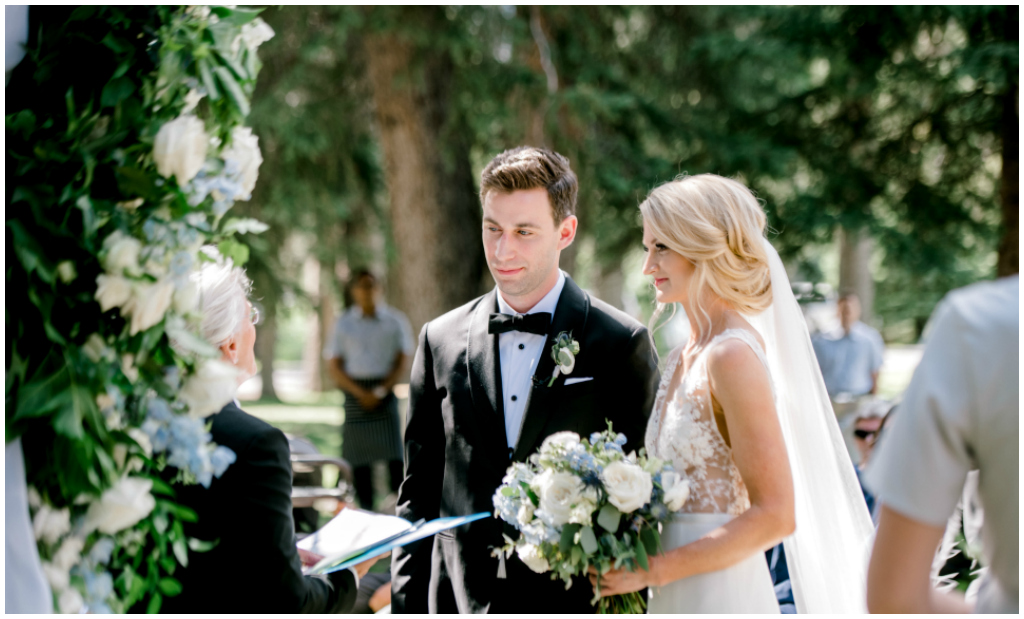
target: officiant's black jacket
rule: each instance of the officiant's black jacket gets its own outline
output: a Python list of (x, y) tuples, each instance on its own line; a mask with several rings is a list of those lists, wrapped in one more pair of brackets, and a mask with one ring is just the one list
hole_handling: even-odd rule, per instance
[(188, 566), (179, 568), (174, 575), (184, 587), (178, 596), (165, 598), (161, 611), (169, 613), (318, 613), (347, 612), (354, 606), (357, 590), (352, 573), (346, 569), (324, 577), (303, 576), (296, 548), (291, 502), (292, 474), (287, 440), (281, 431), (244, 412), (231, 402), (212, 418), (212, 441), (233, 450), (238, 458), (219, 479), (214, 479), (208, 489), (200, 485), (175, 486), (178, 501), (197, 511), (198, 522), (184, 525), (186, 535), (208, 541), (219, 540), (215, 548), (205, 553), (190, 552)]
[[(405, 437), (406, 476), (400, 490), (397, 515), (412, 521), (495, 511), (492, 498), (511, 461), (525, 461), (549, 434), (569, 430), (584, 436), (607, 429), (606, 418), (629, 439), (625, 449), (640, 449), (659, 380), (656, 355), (647, 329), (629, 316), (586, 294), (567, 276), (536, 372), (519, 441), (511, 458), (506, 443), (497, 335), (488, 335), (488, 315), (498, 311), (496, 290), (423, 326), (411, 374), (409, 416)], [(502, 533), (519, 534), (492, 516), (394, 552), (392, 612), (590, 613), (592, 589), (586, 578), (577, 578), (570, 590), (547, 574), (532, 573), (514, 554), (506, 562), (507, 579), (498, 578), (499, 560), (491, 556), (491, 549), (504, 544)], [(556, 364), (549, 354), (557, 333), (570, 331), (581, 346), (570, 378), (593, 378), (567, 386), (561, 374), (550, 388), (546, 386)]]

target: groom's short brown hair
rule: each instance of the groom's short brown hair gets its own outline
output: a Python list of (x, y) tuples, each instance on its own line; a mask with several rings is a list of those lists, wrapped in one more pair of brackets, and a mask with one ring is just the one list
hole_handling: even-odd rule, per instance
[(503, 193), (544, 187), (547, 191), (555, 223), (561, 223), (567, 217), (575, 214), (578, 190), (578, 182), (567, 158), (551, 150), (528, 146), (521, 146), (505, 151), (496, 156), (484, 169), (481, 175), (480, 199), (483, 204), (488, 192), (495, 191)]

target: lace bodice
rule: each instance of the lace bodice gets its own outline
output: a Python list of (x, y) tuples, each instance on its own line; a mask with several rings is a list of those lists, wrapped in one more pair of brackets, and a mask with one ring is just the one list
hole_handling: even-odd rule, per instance
[(669, 394), (668, 389), (681, 358), (682, 346), (674, 350), (662, 378), (645, 436), (645, 444), (648, 454), (671, 463), (676, 470), (687, 475), (690, 480), (690, 495), (681, 512), (740, 514), (747, 510), (750, 504), (746, 487), (732, 456), (732, 452), (719, 431), (713, 412), (706, 362), (708, 352), (717, 344), (727, 339), (739, 339), (751, 347), (768, 370), (767, 361), (757, 339), (749, 332), (742, 329), (728, 329), (717, 336), (699, 353), (685, 373), (673, 393)]

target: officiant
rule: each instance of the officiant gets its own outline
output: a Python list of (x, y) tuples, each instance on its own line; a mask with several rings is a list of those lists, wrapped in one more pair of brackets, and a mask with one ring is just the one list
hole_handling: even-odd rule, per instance
[[(182, 586), (182, 593), (165, 599), (160, 611), (170, 613), (342, 613), (351, 611), (355, 603), (360, 579), (376, 560), (323, 577), (302, 575), (302, 564), (316, 562), (317, 556), (302, 556), (296, 546), (291, 500), (292, 478), (288, 442), (281, 431), (242, 411), (236, 399), (208, 419), (213, 442), (233, 450), (237, 460), (207, 488), (197, 484), (175, 486), (178, 502), (196, 511), (197, 522), (184, 524), (186, 536), (217, 544), (211, 551), (189, 553), (189, 563), (174, 574)], [(221, 359), (239, 370), (239, 384), (256, 373), (254, 353), (256, 313), (247, 297), (252, 284), (241, 270), (211, 247), (203, 250), (214, 262), (206, 262), (192, 277), (199, 290), (201, 313), (200, 334), (220, 350)]]

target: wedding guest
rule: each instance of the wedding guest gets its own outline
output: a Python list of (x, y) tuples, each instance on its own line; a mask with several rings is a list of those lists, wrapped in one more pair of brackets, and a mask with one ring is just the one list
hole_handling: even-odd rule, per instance
[(850, 415), (859, 408), (861, 399), (877, 394), (879, 372), (883, 362), (884, 344), (878, 331), (860, 321), (861, 309), (859, 297), (851, 292), (844, 292), (837, 301), (837, 312), (841, 325), (833, 330), (817, 334), (811, 339), (815, 354), (850, 456), (856, 465), (858, 458), (858, 450), (853, 435)]
[(414, 348), (411, 328), (405, 315), (381, 301), (381, 285), (371, 271), (362, 269), (356, 271), (351, 279), (348, 291), (352, 301), (348, 310), (339, 317), (325, 351), (329, 371), (336, 384), (344, 393), (345, 422), (342, 429), (342, 447), (344, 457), (353, 467), (355, 489), (361, 507), (373, 510), (372, 464), (382, 460), (388, 463), (391, 490), (396, 496), (403, 477), (403, 459), (398, 404), (392, 389), (403, 373), (408, 358)]
[(858, 411), (853, 423), (853, 434), (856, 447), (860, 457), (859, 463), (854, 466), (869, 512), (874, 513), (875, 497), (865, 486), (863, 477), (881, 428), (889, 411), (893, 408), (889, 402), (882, 400), (875, 400), (864, 403)]
[(836, 306), (841, 326), (831, 331), (819, 334), (812, 338), (815, 353), (830, 397), (835, 400), (845, 396), (852, 398), (877, 394), (877, 379), (883, 361), (884, 343), (878, 331), (860, 321), (861, 309), (859, 298), (856, 294), (847, 292), (840, 297)]
[[(209, 418), (213, 442), (234, 450), (237, 460), (207, 488), (197, 484), (176, 487), (178, 501), (196, 511), (198, 522), (185, 524), (186, 536), (217, 543), (211, 551), (189, 554), (189, 563), (174, 573), (184, 589), (178, 596), (165, 598), (161, 611), (171, 613), (251, 613), (348, 612), (354, 605), (360, 576), (367, 572), (373, 561), (323, 577), (304, 576), (294, 533), (291, 496), (292, 481), (288, 442), (281, 431), (242, 411), (236, 400)], [(247, 297), (251, 284), (243, 271), (209, 247), (203, 251), (216, 261), (205, 263), (193, 277), (199, 289), (202, 318), (200, 334), (220, 349), (221, 359), (239, 370), (239, 385), (257, 372), (254, 354), (256, 313)], [(307, 563), (317, 560), (316, 556), (305, 556)]]
[[(887, 430), (865, 479), (880, 503), (880, 518), (868, 575), (868, 605), (871, 612), (902, 613), (968, 611), (1018, 613), (1019, 561), (1019, 275), (978, 284), (950, 293), (935, 311), (926, 350), (902, 401), (899, 414)], [(931, 566), (948, 520), (961, 496), (970, 470), (979, 470), (978, 497), (986, 515), (982, 535), (982, 563), (987, 566), (974, 608), (958, 594), (937, 592), (930, 581)]]

